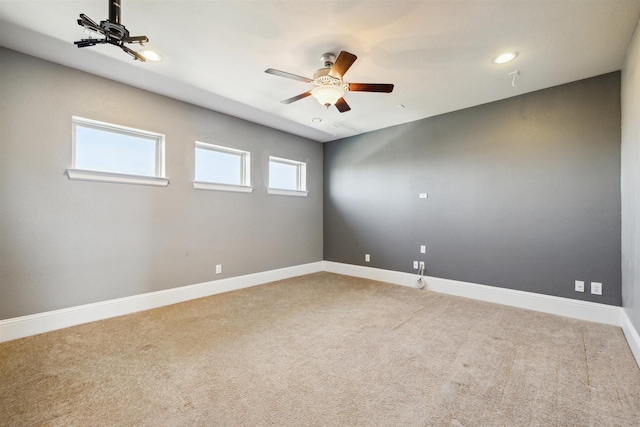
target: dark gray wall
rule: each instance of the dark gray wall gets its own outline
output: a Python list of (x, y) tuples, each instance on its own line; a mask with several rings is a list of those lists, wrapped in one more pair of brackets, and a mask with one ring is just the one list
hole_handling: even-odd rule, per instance
[[(413, 273), (413, 260), (426, 260), (427, 274), (432, 276), (616, 305), (621, 305), (620, 198), (620, 73), (614, 73), (329, 143), (324, 145), (324, 260)], [(603, 296), (574, 292), (574, 280), (603, 282)], [(427, 256), (418, 253), (421, 243), (427, 246)], [(371, 263), (364, 263), (364, 253), (371, 253)], [(418, 193), (428, 193), (428, 199), (418, 199)]]
[[(0, 49), (0, 320), (24, 315), (301, 264), (322, 260), (322, 146), (314, 142), (5, 49)], [(71, 119), (74, 115), (166, 134), (167, 174), (172, 182), (165, 188), (134, 185), (71, 181), (64, 173), (71, 164)], [(243, 194), (196, 190), (192, 188), (195, 139), (251, 151), (253, 194)], [(269, 196), (266, 191), (269, 155), (307, 162), (309, 197)], [(223, 274), (215, 275), (215, 264), (223, 264)]]

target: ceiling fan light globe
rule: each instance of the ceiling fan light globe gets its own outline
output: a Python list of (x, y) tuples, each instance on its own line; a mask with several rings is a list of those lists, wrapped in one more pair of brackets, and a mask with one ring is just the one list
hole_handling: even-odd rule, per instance
[(138, 53), (142, 55), (145, 59), (153, 62), (157, 62), (162, 60), (162, 56), (158, 53), (152, 50), (148, 49), (144, 49), (138, 52)]
[(341, 87), (332, 85), (322, 85), (312, 89), (311, 94), (320, 104), (327, 107), (327, 108), (335, 104), (339, 99), (343, 97), (344, 91)]

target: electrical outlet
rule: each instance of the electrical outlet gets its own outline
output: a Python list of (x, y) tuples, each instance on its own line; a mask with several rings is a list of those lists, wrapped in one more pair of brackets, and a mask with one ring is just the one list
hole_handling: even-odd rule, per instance
[(580, 281), (576, 280), (575, 283), (575, 291), (578, 292), (584, 292), (584, 281)]
[(426, 252), (426, 247), (425, 245), (421, 245), (420, 248), (420, 253), (425, 254)]
[(222, 265), (218, 264), (217, 266), (216, 264), (216, 274), (221, 274), (222, 272)]
[(602, 283), (596, 282), (591, 282), (591, 294), (598, 295), (602, 295)]
[(424, 269), (425, 267), (425, 263), (424, 261), (420, 261), (419, 264), (419, 268)]
[(418, 269), (419, 267), (418, 261), (413, 261), (413, 267), (414, 269)]
[(370, 262), (370, 254), (365, 254), (365, 262)]

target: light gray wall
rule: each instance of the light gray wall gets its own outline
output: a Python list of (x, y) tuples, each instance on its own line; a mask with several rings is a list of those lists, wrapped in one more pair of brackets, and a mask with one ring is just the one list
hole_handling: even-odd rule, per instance
[[(314, 142), (5, 49), (0, 50), (0, 319), (8, 318), (263, 271), (322, 260), (322, 145)], [(71, 119), (73, 115), (166, 134), (167, 173), (171, 181), (167, 188), (134, 185), (70, 181), (64, 172), (71, 164)], [(192, 187), (195, 139), (251, 151), (253, 195), (197, 190)], [(307, 162), (309, 197), (269, 196), (266, 191), (269, 155)], [(223, 264), (223, 274), (215, 275), (215, 264)]]
[[(621, 305), (620, 204), (620, 73), (614, 73), (329, 143), (324, 145), (324, 260), (413, 273), (413, 260), (426, 260), (427, 275), (615, 305)], [(603, 282), (603, 296), (574, 292), (574, 280)], [(421, 243), (427, 246), (427, 256), (418, 254)], [(364, 263), (364, 253), (371, 253), (371, 263)], [(428, 199), (418, 199), (418, 193), (428, 193)]]
[(640, 120), (640, 30), (636, 28), (622, 73), (622, 158), (621, 173), (622, 211), (622, 300), (624, 309), (636, 330), (640, 333)]

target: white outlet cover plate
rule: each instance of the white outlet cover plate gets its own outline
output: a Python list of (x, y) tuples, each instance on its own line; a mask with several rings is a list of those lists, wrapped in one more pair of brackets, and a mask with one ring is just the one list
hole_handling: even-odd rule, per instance
[(602, 295), (602, 283), (598, 282), (591, 282), (591, 294), (598, 295)]
[(580, 292), (584, 292), (584, 281), (580, 281), (576, 280), (575, 283), (575, 291)]

